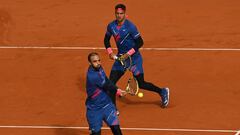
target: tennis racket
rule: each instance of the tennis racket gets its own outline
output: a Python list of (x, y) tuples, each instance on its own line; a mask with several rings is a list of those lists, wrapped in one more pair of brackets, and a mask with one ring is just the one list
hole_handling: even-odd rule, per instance
[(121, 57), (116, 56), (113, 58), (117, 61), (119, 61), (125, 70), (126, 71), (127, 70), (131, 70), (131, 68), (133, 64), (132, 65), (132, 60), (131, 56), (129, 56), (125, 59), (124, 59), (120, 56)]
[(139, 90), (139, 86), (137, 81), (135, 77), (130, 77), (127, 84), (126, 88), (126, 92), (131, 95), (134, 96), (138, 94)]
[[(139, 90), (139, 86), (137, 81), (135, 77), (133, 76), (131, 76), (128, 80), (126, 88), (126, 92), (131, 95), (134, 96), (138, 94)], [(114, 59), (120, 62), (123, 67), (125, 70), (126, 72), (127, 70), (131, 72), (131, 69), (133, 65), (132, 61), (131, 56), (129, 56), (125, 59), (120, 58), (122, 57), (117, 57), (117, 55)]]

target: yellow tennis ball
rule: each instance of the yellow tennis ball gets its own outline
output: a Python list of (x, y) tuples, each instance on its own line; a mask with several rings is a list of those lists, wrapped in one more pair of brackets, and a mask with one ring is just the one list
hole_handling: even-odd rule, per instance
[(141, 93), (138, 93), (138, 97), (142, 98), (143, 97), (143, 93), (139, 92)]

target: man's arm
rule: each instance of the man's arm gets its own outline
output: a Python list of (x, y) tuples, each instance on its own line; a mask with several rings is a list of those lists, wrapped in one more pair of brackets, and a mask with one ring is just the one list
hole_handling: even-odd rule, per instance
[(105, 84), (104, 82), (103, 89), (106, 91), (115, 91), (113, 92), (120, 96), (122, 96), (126, 95), (126, 92), (120, 89), (115, 85), (106, 77), (105, 80)]
[(117, 91), (118, 87), (115, 85), (106, 77), (105, 79), (105, 83), (103, 85), (103, 89), (107, 91), (111, 91), (112, 90)]
[(109, 48), (111, 48), (110, 39), (111, 39), (111, 35), (107, 34), (105, 34), (104, 40), (104, 44), (106, 49)]
[(112, 48), (111, 47), (110, 41), (111, 37), (112, 36), (106, 33), (104, 39), (104, 44), (108, 54), (111, 59), (114, 59), (115, 55), (116, 56), (113, 52)]
[(137, 27), (133, 24), (130, 24), (129, 31), (133, 38), (135, 42), (135, 45), (132, 47), (134, 48), (132, 48), (125, 54), (123, 54), (127, 57), (128, 56), (134, 55), (133, 54), (139, 50), (139, 48), (140, 48), (142, 47), (144, 43), (142, 38), (138, 30), (137, 31)]
[(132, 49), (131, 49), (125, 54), (121, 56), (121, 58), (126, 59), (127, 57), (132, 55), (142, 47), (144, 43), (142, 37), (140, 36), (135, 39), (134, 40), (136, 44), (135, 45)]
[(108, 24), (104, 39), (104, 44), (108, 54), (110, 58), (111, 59), (115, 59), (113, 58), (117, 56), (113, 53), (113, 51), (111, 47), (110, 40), (112, 35), (111, 30), (110, 26), (111, 28), (110, 24)]
[(135, 51), (136, 51), (140, 50), (138, 49), (142, 47), (144, 43), (142, 37), (140, 35), (139, 37), (135, 39), (135, 43), (136, 43), (134, 47), (133, 47)]

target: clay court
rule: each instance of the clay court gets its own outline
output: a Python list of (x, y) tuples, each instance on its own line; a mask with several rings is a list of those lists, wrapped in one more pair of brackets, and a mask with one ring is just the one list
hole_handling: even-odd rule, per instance
[[(145, 79), (162, 87), (168, 86), (171, 90), (169, 108), (161, 109), (159, 96), (144, 90), (140, 90), (145, 94), (143, 98), (134, 97), (129, 95), (117, 101), (120, 112), (120, 122), (124, 135), (240, 135), (240, 64), (239, 60), (240, 56), (240, 0), (203, 0), (199, 1), (189, 0), (174, 0), (122, 1), (117, 2), (108, 0), (96, 1), (70, 0), (36, 0), (32, 1), (20, 0), (0, 0), (0, 107), (0, 135), (89, 135), (88, 126), (85, 116), (85, 101), (86, 97), (85, 86), (85, 79), (88, 66), (87, 57), (88, 53), (94, 51), (100, 53), (102, 64), (108, 76), (113, 62), (109, 59), (104, 49), (103, 40), (107, 24), (114, 19), (114, 5), (121, 2), (127, 5), (128, 18), (136, 24), (145, 42), (144, 46), (141, 51), (144, 61)], [(118, 84), (121, 88), (125, 87), (127, 79), (127, 74)], [(102, 135), (112, 135), (105, 125), (102, 131)], [(115, 47), (113, 40), (111, 45)]]

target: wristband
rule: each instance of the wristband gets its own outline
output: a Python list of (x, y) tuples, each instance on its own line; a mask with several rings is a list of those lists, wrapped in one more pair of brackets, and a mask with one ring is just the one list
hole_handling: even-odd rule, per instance
[(126, 53), (131, 56), (132, 55), (136, 52), (135, 51), (133, 47), (132, 49), (131, 49)]
[(109, 54), (113, 53), (112, 48), (110, 47), (108, 48), (107, 49), (107, 53)]
[(121, 96), (121, 90), (119, 89), (117, 89), (117, 94), (116, 92), (117, 96)]

